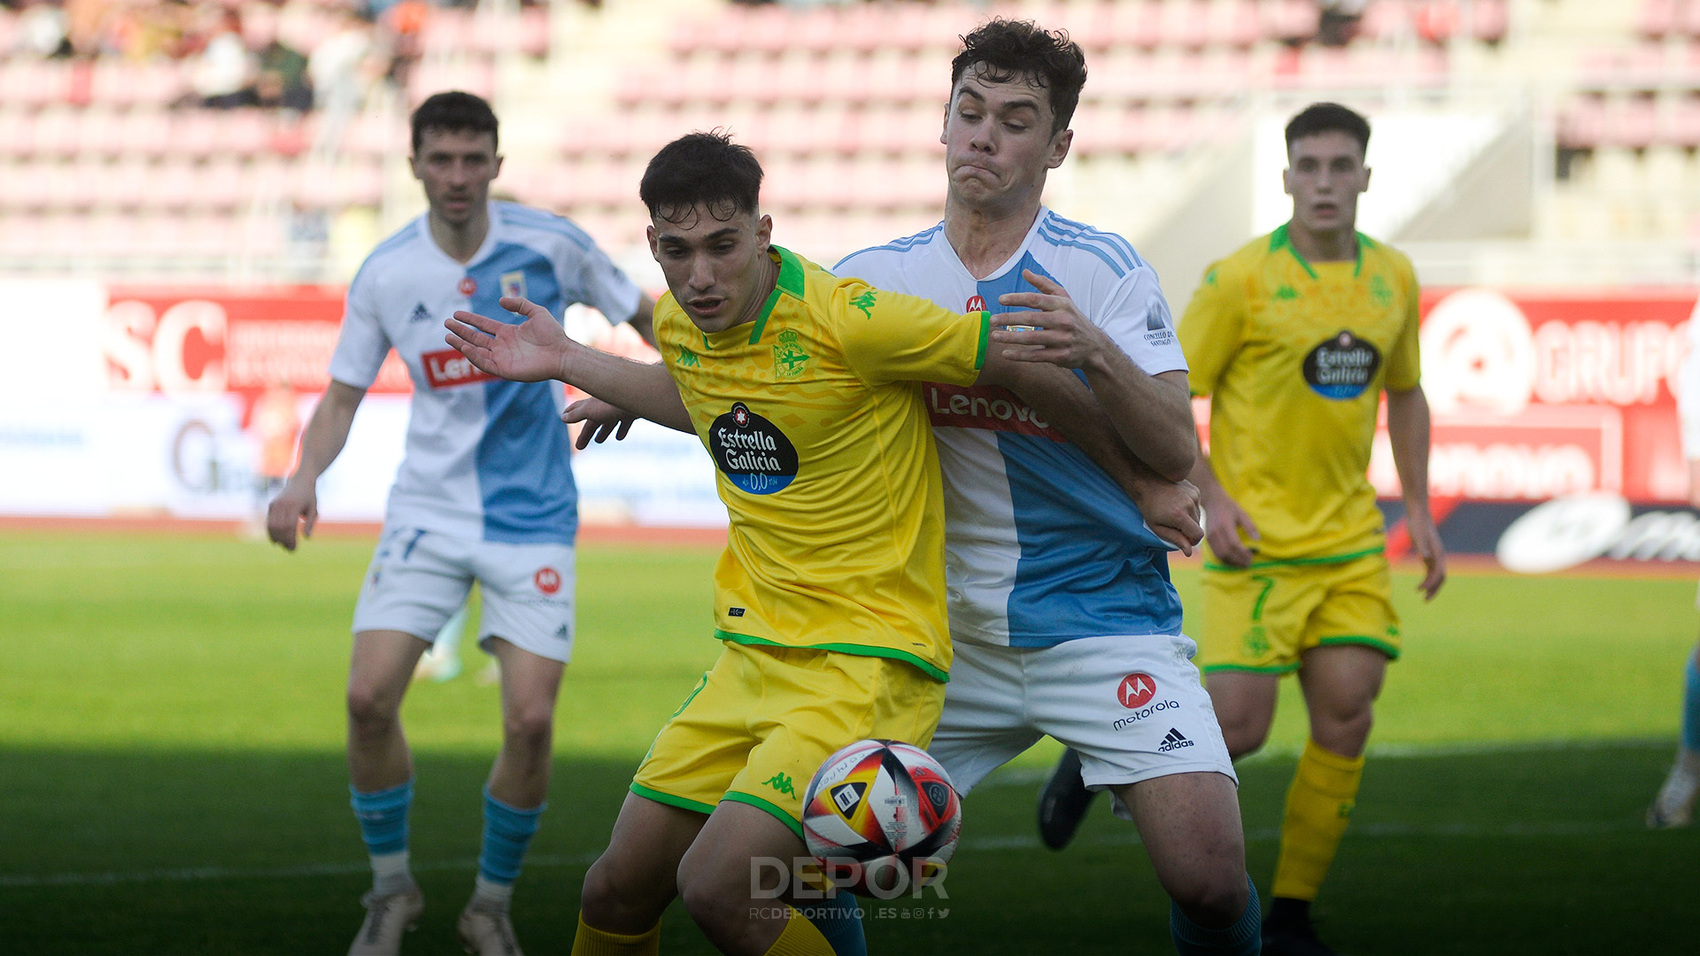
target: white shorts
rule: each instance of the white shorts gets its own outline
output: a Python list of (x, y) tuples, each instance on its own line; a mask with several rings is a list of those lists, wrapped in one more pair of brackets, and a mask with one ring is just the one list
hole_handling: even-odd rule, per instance
[[(928, 750), (943, 764), (958, 792), (966, 794), (990, 772), (1029, 748), (1047, 734), (1080, 752), (1083, 781), (1093, 790), (1188, 772), (1219, 772), (1237, 781), (1214, 711), (1192, 659), (1197, 647), (1189, 637), (1157, 635), (1084, 638), (1045, 648), (1014, 648), (956, 642), (942, 719)], [(1127, 814), (1117, 799), (1117, 814)]]
[(463, 605), (475, 580), (481, 587), (482, 614), (478, 633), (480, 646), (488, 651), (488, 642), (496, 636), (538, 656), (565, 663), (570, 658), (574, 623), (575, 550), (571, 545), (498, 543), (455, 537), (411, 527), (386, 528), (375, 551), (354, 612), (353, 631), (396, 630), (433, 642), (446, 621)]

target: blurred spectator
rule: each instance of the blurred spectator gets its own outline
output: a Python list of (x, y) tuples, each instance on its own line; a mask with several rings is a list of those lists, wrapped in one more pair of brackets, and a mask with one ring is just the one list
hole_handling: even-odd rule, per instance
[(194, 57), (189, 76), (193, 96), (204, 106), (212, 108), (232, 108), (254, 104), (255, 63), (243, 36), (241, 18), (237, 11), (214, 2), (206, 2), (198, 9), (197, 14), (201, 19), (204, 44)]
[(282, 39), (279, 32), (279, 10), (268, 4), (252, 4), (247, 9), (243, 22), (244, 38), (255, 62), (253, 102), (262, 107), (287, 109), (304, 112), (313, 107), (313, 92), (307, 78), (307, 57)]
[(358, 111), (364, 102), (371, 79), (367, 63), (373, 52), (372, 25), (351, 7), (343, 6), (338, 12), (336, 26), (308, 55), (307, 74), (313, 91), (315, 107), (328, 113), (346, 116)]
[(1368, 0), (1318, 0), (1320, 11), (1317, 36), (1317, 41), (1326, 46), (1340, 47), (1349, 44), (1357, 35)]
[(69, 56), (72, 50), (68, 35), (69, 23), (68, 15), (60, 4), (51, 0), (26, 0), (18, 18), (16, 43), (18, 53), (44, 58)]

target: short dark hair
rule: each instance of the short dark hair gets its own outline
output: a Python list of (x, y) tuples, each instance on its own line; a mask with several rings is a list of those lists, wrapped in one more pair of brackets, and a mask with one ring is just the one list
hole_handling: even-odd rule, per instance
[(416, 154), (427, 130), (482, 133), (490, 133), (493, 146), (497, 143), (498, 121), (489, 103), (481, 97), (462, 91), (447, 91), (430, 95), (411, 114), (411, 147)]
[(1047, 90), (1054, 116), (1052, 134), (1067, 128), (1078, 105), (1080, 94), (1087, 77), (1084, 53), (1064, 30), (1047, 31), (1030, 21), (995, 18), (962, 37), (963, 48), (952, 61), (951, 86), (952, 92), (970, 66), (980, 65), (987, 79), (996, 82), (1007, 82), (1025, 74), (1031, 77), (1038, 86)]
[(639, 194), (651, 216), (669, 222), (680, 222), (697, 206), (704, 206), (716, 220), (725, 221), (741, 212), (756, 213), (759, 208), (759, 193), (763, 173), (760, 163), (749, 148), (732, 142), (727, 132), (718, 129), (708, 132), (691, 132), (662, 147), (650, 161), (641, 180)]
[(1330, 102), (1318, 102), (1307, 107), (1292, 118), (1285, 128), (1285, 141), (1289, 153), (1296, 140), (1321, 133), (1335, 131), (1347, 133), (1359, 143), (1360, 153), (1367, 153), (1367, 146), (1370, 136), (1370, 125), (1365, 117), (1342, 105)]

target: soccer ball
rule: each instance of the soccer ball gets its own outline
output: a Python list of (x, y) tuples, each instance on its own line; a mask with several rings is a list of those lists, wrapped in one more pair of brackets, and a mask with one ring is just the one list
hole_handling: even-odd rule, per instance
[(803, 799), (803, 831), (808, 848), (832, 883), (859, 895), (890, 899), (940, 878), (955, 848), (961, 828), (961, 802), (944, 769), (925, 750), (903, 742), (869, 739), (850, 744), (828, 757), (811, 779)]

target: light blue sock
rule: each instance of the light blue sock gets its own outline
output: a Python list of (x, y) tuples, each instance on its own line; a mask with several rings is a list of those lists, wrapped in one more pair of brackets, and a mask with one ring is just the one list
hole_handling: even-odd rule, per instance
[(484, 813), (485, 823), (481, 855), (479, 859), (479, 875), (493, 884), (511, 885), (517, 880), (528, 845), (539, 826), (539, 819), (547, 804), (526, 810), (511, 807), (493, 798), (486, 787), (484, 794)]
[(800, 909), (832, 947), (835, 956), (867, 956), (867, 946), (857, 897), (847, 891), (840, 890), (819, 902), (812, 901)]
[(1181, 956), (1207, 956), (1212, 953), (1227, 956), (1254, 956), (1261, 951), (1261, 906), (1256, 888), (1248, 876), (1249, 896), (1245, 912), (1234, 924), (1216, 930), (1198, 925), (1186, 916), (1177, 905), (1171, 902), (1171, 935), (1176, 951)]
[(363, 839), (371, 856), (385, 856), (407, 851), (408, 841), (408, 815), (413, 796), (413, 782), (411, 779), (399, 786), (363, 794), (350, 785), (351, 802)]
[(1683, 715), (1681, 740), (1683, 747), (1692, 752), (1700, 753), (1700, 667), (1696, 666), (1695, 659), (1691, 655), (1685, 669), (1685, 682)]

